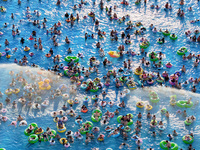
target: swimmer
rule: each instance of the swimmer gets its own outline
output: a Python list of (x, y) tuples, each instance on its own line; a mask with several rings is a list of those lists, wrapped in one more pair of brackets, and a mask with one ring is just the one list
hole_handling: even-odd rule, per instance
[(123, 143), (121, 143), (119, 147), (119, 149), (123, 149), (126, 145), (128, 148), (130, 147), (129, 144)]
[(114, 111), (115, 115), (118, 115), (119, 114), (119, 110), (117, 109)]
[(187, 115), (186, 110), (183, 111), (183, 116), (186, 117)]
[(63, 105), (62, 110), (65, 111), (67, 110), (67, 106), (65, 105)]
[(139, 111), (138, 118), (142, 118), (142, 115)]
[(183, 65), (181, 71), (185, 73), (186, 71), (185, 65)]
[(20, 121), (24, 120), (23, 116), (22, 118), (21, 115), (19, 115), (16, 121)]
[(153, 138), (154, 137), (156, 137), (156, 132), (154, 130), (152, 133)]
[(168, 134), (167, 136), (169, 139), (170, 142), (173, 138), (174, 137), (170, 135), (172, 134)]
[(167, 110), (165, 115), (168, 119), (169, 118), (169, 114), (170, 115), (168, 111)]
[(167, 143), (166, 146), (168, 149), (171, 148), (171, 144), (167, 139), (166, 142)]
[[(7, 126), (15, 126), (16, 128), (17, 122), (16, 121), (12, 121), (10, 125)], [(30, 124), (30, 126), (31, 126), (31, 125)]]
[(196, 86), (193, 86), (191, 90), (191, 91), (195, 93), (196, 91)]
[(186, 103), (186, 104), (190, 104), (191, 103), (191, 99), (193, 98), (189, 98), (187, 102)]
[(151, 118), (151, 116), (150, 112), (148, 112), (147, 117), (147, 118)]
[(173, 131), (173, 136), (178, 136), (178, 132), (177, 134), (176, 130)]

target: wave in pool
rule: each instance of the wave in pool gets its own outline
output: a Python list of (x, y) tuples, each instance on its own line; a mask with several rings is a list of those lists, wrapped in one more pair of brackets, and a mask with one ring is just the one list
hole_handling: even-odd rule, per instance
[[(3, 108), (7, 108), (7, 112), (2, 114), (3, 116), (7, 116), (8, 120), (5, 122), (1, 122), (0, 131), (1, 129), (0, 136), (4, 137), (0, 142), (1, 147), (8, 149), (46, 149), (47, 145), (51, 149), (64, 148), (57, 140), (55, 146), (50, 146), (49, 142), (37, 143), (33, 145), (28, 144), (27, 136), (25, 136), (23, 132), (28, 127), (19, 127), (19, 122), (16, 127), (8, 126), (12, 121), (16, 120), (18, 115), (20, 115), (25, 118), (28, 124), (35, 122), (45, 130), (47, 127), (56, 130), (56, 124), (51, 116), (51, 112), (61, 110), (64, 103), (68, 108), (66, 112), (64, 112), (68, 119), (66, 123), (67, 132), (70, 130), (75, 132), (82, 127), (75, 124), (75, 117), (71, 117), (67, 114), (70, 109), (70, 107), (66, 100), (78, 98), (80, 104), (74, 104), (72, 107), (76, 115), (81, 115), (84, 121), (91, 121), (91, 117), (94, 101), (91, 100), (92, 94), (81, 91), (76, 85), (71, 83), (69, 79), (60, 77), (45, 70), (41, 70), (40, 68), (22, 67), (15, 64), (2, 64), (0, 67), (2, 73), (0, 77), (1, 91), (3, 95), (0, 100), (3, 104)], [(108, 110), (113, 113), (117, 108), (117, 104), (124, 100), (126, 107), (119, 110), (121, 115), (125, 115), (128, 113), (133, 113), (133, 122), (139, 119), (142, 123), (141, 130), (139, 134), (143, 141), (142, 148), (146, 149), (150, 147), (156, 149), (160, 149), (159, 143), (163, 140), (168, 140), (167, 135), (172, 133), (173, 130), (177, 130), (178, 136), (174, 137), (173, 142), (177, 143), (180, 148), (186, 149), (188, 145), (184, 144), (181, 138), (185, 135), (192, 132), (195, 138), (193, 145), (194, 148), (198, 149), (199, 147), (198, 142), (200, 138), (199, 134), (200, 120), (198, 115), (199, 111), (199, 100), (200, 94), (182, 90), (178, 90), (173, 88), (157, 86), (158, 87), (139, 88), (130, 92), (130, 94), (123, 97), (119, 96), (122, 90), (108, 90), (106, 96), (99, 95), (99, 100), (105, 100), (106, 102), (113, 101), (114, 103), (113, 107), (106, 105), (105, 109), (101, 107), (103, 114)], [(117, 116), (112, 117), (106, 126), (99, 122), (93, 124), (94, 126), (98, 126), (100, 129), (100, 133), (105, 134), (105, 141), (102, 143), (96, 140), (99, 134), (95, 134), (95, 139), (88, 144), (85, 144), (85, 134), (83, 140), (75, 139), (71, 145), (70, 149), (89, 149), (94, 147), (98, 147), (101, 149), (105, 149), (109, 147), (117, 150), (119, 146), (124, 141), (122, 136), (113, 139), (113, 137), (106, 137), (109, 133), (105, 131), (105, 127), (108, 125), (116, 128), (118, 124), (117, 120)], [(181, 108), (175, 105), (175, 106), (170, 105), (170, 96), (176, 95), (177, 101), (182, 100), (187, 100), (191, 97), (194, 105), (190, 108)], [(165, 128), (161, 133), (158, 128), (151, 129), (149, 124), (151, 120), (146, 118), (147, 112), (156, 115), (156, 121), (163, 121)], [(46, 89), (50, 85), (51, 89), (47, 90), (35, 91), (35, 95), (28, 97), (26, 92), (28, 88), (36, 86), (38, 90), (40, 85), (39, 82), (49, 81), (49, 85), (44, 86)], [(132, 131), (128, 133), (128, 137), (126, 141), (130, 147), (126, 149), (133, 149), (137, 147), (135, 143), (131, 138), (134, 134), (135, 125), (134, 124), (130, 126)], [(184, 122), (187, 118), (182, 114), (185, 109), (188, 117), (194, 115), (197, 119), (190, 126), (186, 126)], [(149, 91), (155, 91), (161, 100), (157, 103), (151, 103), (149, 99)], [(143, 101), (145, 106), (148, 104), (152, 105), (153, 109), (149, 111), (145, 108), (140, 108), (136, 107), (136, 102)], [(8, 88), (15, 89), (20, 89), (20, 93), (16, 94), (6, 95), (5, 92)], [(42, 107), (39, 109), (35, 109), (34, 103), (42, 104), (46, 100), (50, 101), (48, 107)], [(168, 118), (160, 112), (162, 108), (166, 108), (170, 115)], [(81, 112), (81, 107), (84, 103), (89, 110), (86, 114)], [(18, 101), (22, 96), (26, 98), (26, 104), (22, 104)], [(87, 95), (90, 99), (87, 105), (82, 99)], [(67, 94), (70, 96), (65, 100), (63, 99), (62, 94)], [(143, 117), (140, 120), (137, 116), (140, 111)], [(155, 131), (157, 135), (156, 137), (151, 136), (153, 131)], [(65, 133), (59, 133), (60, 137), (65, 137)], [(13, 107), (13, 100), (17, 103), (16, 107)], [(11, 101), (8, 103), (5, 101), (7, 97)], [(77, 91), (71, 91), (72, 87), (76, 89), (77, 87)], [(32, 102), (31, 108), (27, 106), (30, 102)], [(56, 98), (51, 98), (52, 94), (54, 94)], [(181, 113), (176, 113), (179, 109)], [(59, 96), (59, 90), (62, 90)], [(26, 84), (22, 85), (24, 81)], [(15, 81), (12, 83), (13, 78)]]

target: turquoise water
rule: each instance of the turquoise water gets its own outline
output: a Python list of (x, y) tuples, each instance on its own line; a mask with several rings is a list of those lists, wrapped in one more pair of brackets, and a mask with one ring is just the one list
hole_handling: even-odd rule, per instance
[[(132, 66), (133, 70), (141, 64), (142, 55), (131, 57), (126, 56), (118, 59), (112, 58), (106, 53), (111, 50), (115, 51), (119, 45), (124, 44), (124, 42), (119, 35), (118, 42), (112, 42), (109, 36), (110, 30), (117, 30), (119, 34), (126, 29), (126, 23), (119, 24), (116, 20), (110, 21), (104, 9), (102, 12), (99, 7), (99, 0), (94, 6), (92, 1), (89, 1), (88, 5), (84, 5), (82, 9), (72, 10), (73, 5), (78, 4), (78, 1), (62, 1), (61, 6), (56, 6), (56, 1), (25, 1), (19, 6), (16, 1), (1, 1), (0, 4), (6, 8), (8, 12), (0, 14), (0, 25), (3, 27), (4, 22), (8, 22), (8, 27), (1, 30), (4, 34), (0, 36), (1, 52), (7, 47), (11, 49), (10, 54), (12, 58), (8, 59), (5, 56), (0, 58), (1, 63), (12, 63), (16, 57), (18, 61), (25, 55), (26, 55), (30, 64), (35, 63), (46, 69), (54, 65), (51, 58), (46, 58), (45, 55), (53, 47), (54, 53), (62, 55), (61, 63), (65, 64), (64, 59), (67, 55), (66, 50), (70, 47), (73, 51), (71, 56), (75, 56), (79, 52), (84, 54), (84, 58), (80, 60), (81, 66), (88, 67), (88, 60), (92, 55), (101, 61), (104, 59), (99, 57), (98, 50), (95, 45), (99, 40), (107, 58), (113, 62), (113, 65), (105, 68), (100, 64), (98, 77), (102, 77), (109, 69), (116, 69), (123, 66), (122, 61), (132, 59)], [(199, 43), (188, 42), (184, 32), (188, 30), (194, 31), (195, 29), (199, 29), (199, 24), (190, 24), (190, 20), (199, 19), (199, 4), (195, 1), (185, 1), (185, 6), (180, 6), (178, 1), (169, 1), (173, 8), (172, 11), (164, 11), (164, 6), (167, 1), (150, 1), (145, 6), (143, 2), (138, 6), (134, 4), (134, 1), (129, 1), (130, 5), (128, 6), (121, 5), (119, 1), (105, 2), (104, 6), (113, 6), (114, 4), (118, 6), (113, 12), (117, 13), (119, 18), (126, 14), (130, 14), (130, 19), (134, 22), (141, 21), (147, 29), (146, 33), (142, 36), (136, 36), (133, 34), (134, 30), (130, 32), (132, 45), (125, 45), (126, 50), (131, 49), (138, 53), (140, 52), (139, 45), (139, 40), (143, 37), (147, 38), (151, 44), (145, 51), (148, 53), (152, 51), (158, 52), (162, 51), (166, 57), (162, 62), (165, 64), (170, 61), (174, 66), (169, 69), (164, 68), (171, 74), (181, 69), (182, 65), (186, 66), (187, 72), (179, 78), (179, 82), (183, 82), (190, 77), (198, 78), (199, 67), (193, 68), (194, 59), (187, 61), (183, 61), (181, 57), (175, 53), (180, 47), (184, 46), (188, 48), (187, 56), (190, 53), (199, 54)], [(195, 136), (195, 141), (193, 145), (197, 150), (199, 146), (197, 142), (200, 138), (198, 134), (199, 126), (198, 115), (196, 123), (186, 128), (183, 122), (184, 118), (175, 114), (178, 108), (169, 106), (169, 96), (177, 93), (178, 99), (185, 99), (192, 96), (195, 103), (199, 94), (193, 94), (189, 92), (162, 88), (164, 89), (155, 89), (161, 98), (161, 102), (155, 106), (153, 104), (154, 109), (149, 112), (156, 114), (158, 120), (165, 120), (167, 128), (162, 135), (155, 138), (148, 136), (152, 133), (148, 129), (149, 125), (146, 119), (146, 111), (142, 110), (136, 109), (135, 105), (138, 100), (149, 101), (148, 94), (148, 89), (145, 93), (141, 88), (131, 92), (130, 97), (125, 98), (125, 102), (129, 105), (126, 109), (121, 110), (120, 113), (126, 115), (129, 111), (135, 115), (140, 111), (144, 114), (142, 121), (143, 125), (141, 135), (143, 142), (142, 148), (146, 148), (152, 147), (159, 150), (159, 141), (166, 139), (166, 135), (176, 129), (179, 134), (175, 141), (180, 147), (184, 148), (188, 147), (181, 140), (182, 136), (190, 132), (194, 132)], [(28, 123), (35, 122), (44, 129), (48, 126), (56, 130), (56, 126), (49, 114), (52, 111), (60, 110), (64, 103), (60, 97), (53, 101), (49, 107), (41, 111), (29, 110), (19, 106), (14, 111), (8, 106), (8, 111), (6, 115), (10, 119), (5, 123), (1, 122), (0, 131), (1, 138), (7, 132), (6, 138), (0, 141), (0, 146), (9, 149), (45, 149), (49, 144), (48, 142), (34, 145), (27, 147), (27, 138), (23, 133), (25, 127), (19, 127), (15, 128), (11, 126), (7, 126), (12, 120), (16, 119), (16, 115), (20, 114), (25, 117)], [(44, 17), (47, 18), (46, 25), (48, 29), (60, 20), (62, 24), (61, 30), (62, 34), (57, 36), (59, 46), (54, 48), (51, 36), (46, 34), (46, 29), (39, 29), (28, 22), (26, 16), (25, 9), (28, 5), (31, 11), (38, 10), (42, 14), (39, 18), (33, 14), (32, 20), (38, 19), (41, 23)], [(106, 137), (105, 143), (100, 143), (95, 140), (86, 146), (83, 141), (75, 140), (75, 143), (71, 145), (71, 149), (88, 149), (92, 147), (100, 147), (101, 150), (110, 147), (116, 150), (123, 140), (121, 136), (116, 139)], [(171, 32), (175, 33), (178, 37), (177, 41), (173, 41), (168, 37), (165, 38), (166, 43), (162, 45), (156, 43), (156, 40), (163, 35), (152, 33), (148, 27), (151, 23), (157, 28), (167, 29)], [(4, 65), (0, 67), (5, 71), (1, 78), (1, 91), (3, 92), (8, 88), (12, 78), (8, 76), (8, 72), (17, 66), (10, 65)], [(33, 49), (34, 41), (27, 41), (22, 46), (19, 41), (21, 37), (28, 39), (34, 29), (37, 33), (37, 40), (40, 36), (42, 40), (43, 50)], [(99, 28), (107, 33), (104, 39), (98, 39), (94, 23), (90, 17), (83, 19), (83, 16), (87, 15), (90, 11), (94, 11), (97, 18), (100, 22)], [(103, 87), (108, 94), (106, 98), (107, 101), (114, 100), (116, 105), (120, 101), (119, 94), (123, 89), (116, 90), (113, 84), (109, 88)], [(80, 17), (79, 23), (75, 22), (74, 27), (65, 22), (64, 12), (76, 14), (79, 13)], [(90, 120), (92, 110), (91, 108), (92, 102), (89, 103), (89, 112), (85, 114), (80, 112), (80, 107), (82, 103), (74, 106), (76, 113), (81, 115), (85, 120)], [(67, 130), (71, 130), (75, 131), (81, 127), (74, 124), (74, 118), (68, 117)], [(161, 116), (159, 110), (164, 107), (168, 108), (171, 115), (169, 120)], [(176, 14), (179, 7), (185, 11), (185, 18), (179, 18)], [(15, 24), (15, 31), (17, 28), (21, 31), (20, 35), (12, 36), (12, 24)], [(198, 113), (198, 106), (191, 109), (187, 109), (188, 115), (190, 115)], [(84, 36), (85, 32), (96, 35), (94, 39), (89, 39), (85, 41)], [(24, 46), (28, 46), (35, 55), (29, 58), (29, 52), (23, 52)], [(60, 148), (64, 148), (58, 141), (55, 146), (48, 147), (49, 149)], [(116, 116), (110, 120), (110, 125), (117, 126)], [(136, 148), (136, 144), (129, 138), (128, 142), (131, 148)], [(158, 5), (162, 8), (158, 10), (149, 8), (151, 4)], [(82, 95), (86, 95), (82, 90), (78, 90), (78, 96), (81, 100)], [(71, 43), (67, 46), (64, 40), (67, 35)], [(108, 109), (113, 112), (117, 107), (109, 108), (108, 106), (102, 111), (104, 112)], [(147, 68), (143, 67), (146, 71), (158, 71), (151, 67)], [(10, 42), (9, 46), (4, 46), (5, 38)], [(192, 83), (183, 89), (190, 90)], [(101, 127), (101, 133), (106, 134), (104, 128), (105, 127)], [(93, 73), (90, 78), (94, 79), (97, 73)], [(10, 17), (11, 13), (14, 13), (14, 21)], [(193, 7), (193, 11), (188, 11), (189, 6)], [(44, 93), (42, 97), (45, 99), (48, 93)], [(70, 83), (66, 78), (62, 82)], [(19, 49), (15, 52), (12, 49), (16, 47)], [(12, 96), (12, 101), (18, 97)], [(100, 126), (100, 123), (94, 123), (94, 125)], [(2, 99), (3, 103), (6, 96), (4, 95)], [(199, 85), (197, 85), (197, 92), (199, 92)], [(133, 122), (137, 120), (136, 115)], [(59, 84), (52, 88), (57, 88)], [(92, 93), (87, 94), (92, 97)], [(15, 72), (22, 68), (19, 67)], [(27, 70), (26, 67), (21, 70)], [(139, 78), (133, 75), (135, 79)], [(168, 93), (162, 92), (167, 90)], [(129, 137), (134, 134), (132, 132)], [(65, 134), (61, 134), (63, 138)], [(160, 73), (164, 72), (161, 69)], [(131, 126), (132, 130), (135, 127)], [(149, 60), (148, 56), (146, 59)]]

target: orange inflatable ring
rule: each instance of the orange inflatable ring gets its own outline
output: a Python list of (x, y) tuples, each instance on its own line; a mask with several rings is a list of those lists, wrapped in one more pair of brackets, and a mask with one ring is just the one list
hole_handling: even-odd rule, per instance
[(66, 19), (66, 22), (70, 22), (72, 20)]
[(86, 113), (88, 112), (88, 109), (84, 110), (82, 108), (81, 112)]
[(27, 39), (31, 40), (35, 39), (32, 37), (31, 39), (30, 37)]
[(51, 55), (52, 54), (48, 53), (45, 55), (47, 58), (51, 57)]

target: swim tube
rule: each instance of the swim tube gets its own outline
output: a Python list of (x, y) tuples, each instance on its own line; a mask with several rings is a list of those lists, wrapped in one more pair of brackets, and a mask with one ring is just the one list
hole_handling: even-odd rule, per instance
[[(158, 60), (158, 56), (157, 58), (158, 54), (154, 52), (151, 52), (149, 55), (150, 61), (157, 61)], [(152, 54), (156, 57), (155, 58), (151, 58), (151, 54)]]
[(155, 103), (159, 102), (159, 98), (157, 93), (155, 92), (150, 92), (149, 97), (150, 97), (150, 101), (153, 103)]
[(148, 106), (146, 106), (147, 111), (148, 110), (150, 110), (154, 107), (150, 105)]
[(186, 100), (179, 100), (176, 104), (177, 106), (182, 108), (186, 107), (187, 108), (191, 108), (193, 106), (193, 102), (189, 102), (191, 103), (187, 104), (188, 101)]
[(79, 62), (79, 58), (75, 56), (67, 56), (66, 58), (65, 56), (65, 61), (70, 62), (71, 62), (71, 59), (75, 61), (73, 62)]
[(164, 31), (163, 33), (162, 31), (163, 35), (168, 36), (170, 35), (170, 32), (168, 32)]
[(140, 73), (136, 67), (134, 74), (135, 73), (137, 75), (142, 75), (143, 71), (142, 67)]
[(63, 127), (61, 128), (60, 129), (57, 124), (57, 130), (59, 133), (64, 133), (66, 130), (66, 128), (64, 124), (63, 123)]
[(110, 51), (107, 53), (111, 56), (109, 57), (118, 58), (120, 57), (120, 54), (117, 53), (119, 52), (114, 51)]
[(31, 49), (28, 47), (23, 49), (25, 50), (23, 51), (29, 51)]
[[(160, 142), (160, 147), (165, 150), (168, 150), (168, 147), (166, 147), (167, 142), (164, 140)], [(169, 143), (171, 143), (171, 147), (170, 150), (178, 150), (178, 145), (176, 143), (172, 142)]]
[[(93, 110), (92, 114), (91, 119), (93, 122), (99, 122), (101, 119), (102, 115), (102, 111), (98, 109), (94, 109), (96, 110)], [(95, 113), (97, 112), (101, 114), (100, 115), (97, 120), (95, 119), (94, 114)]]
[(82, 127), (85, 129), (85, 124), (87, 124), (88, 123), (90, 125), (89, 130), (81, 130), (80, 132), (81, 134), (85, 134), (89, 132), (90, 132), (90, 129), (91, 131), (93, 127), (93, 123), (89, 121), (86, 121), (85, 123), (84, 122)]
[(145, 49), (149, 47), (150, 43), (147, 41), (148, 42), (143, 42), (139, 45), (141, 49), (142, 48)]
[(59, 144), (63, 144), (62, 145), (67, 143), (68, 142), (66, 138), (60, 138), (59, 142), (61, 143)]
[(28, 141), (29, 143), (33, 144), (37, 142), (38, 142), (38, 136), (35, 134), (33, 134), (29, 136)]
[[(187, 144), (192, 144), (194, 142), (194, 138), (190, 135), (186, 135), (182, 137), (183, 142)], [(185, 137), (185, 136), (189, 136), (190, 140), (186, 140)]]
[[(121, 115), (117, 117), (117, 122), (121, 124), (121, 121), (122, 115)], [(128, 126), (133, 124), (133, 120), (131, 118), (130, 120), (127, 124)]]
[(178, 55), (183, 55), (187, 52), (187, 48), (185, 47), (181, 47), (177, 52)]
[(174, 38), (171, 33), (170, 38), (170, 39), (175, 40), (178, 38), (176, 34)]
[[(143, 108), (144, 106), (144, 102), (141, 101), (141, 102), (137, 102), (136, 105), (138, 108)], [(138, 104), (140, 103), (141, 105)]]

